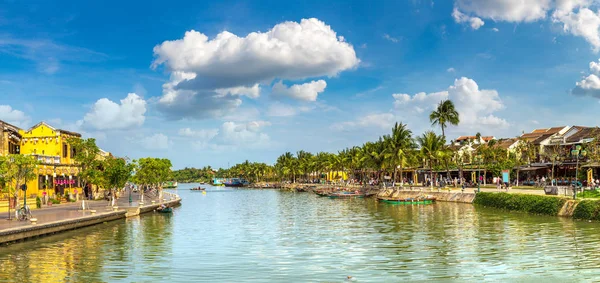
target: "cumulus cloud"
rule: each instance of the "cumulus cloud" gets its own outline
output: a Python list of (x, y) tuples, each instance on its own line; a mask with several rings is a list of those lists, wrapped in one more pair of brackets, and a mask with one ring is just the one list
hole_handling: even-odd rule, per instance
[(450, 73), (452, 73), (456, 71), (453, 67), (451, 67), (446, 70), (446, 71)]
[(260, 95), (260, 88), (259, 84), (255, 84), (254, 86), (250, 87), (245, 87), (243, 86), (230, 88), (218, 89), (215, 91), (222, 96), (224, 96), (228, 94), (230, 95), (239, 96), (244, 95), (250, 98), (258, 98)]
[(152, 150), (163, 150), (168, 149), (171, 143), (168, 137), (162, 133), (158, 133), (141, 139), (140, 143), (145, 149)]
[[(499, 21), (518, 23), (523, 22), (533, 22), (545, 19), (552, 10), (551, 16), (552, 22), (562, 26), (563, 31), (568, 34), (584, 38), (590, 44), (595, 52), (600, 51), (600, 11), (596, 10), (592, 10), (591, 6), (597, 5), (599, 1), (589, 0), (529, 0), (525, 1), (521, 0), (488, 0), (484, 1), (476, 0), (455, 0), (454, 8), (452, 15), (457, 23), (469, 22), (472, 28), (476, 29), (483, 25), (483, 21), (477, 17)], [(475, 18), (480, 20), (472, 20)]]
[(120, 100), (120, 104), (114, 102), (106, 98), (98, 100), (80, 122), (83, 128), (98, 130), (123, 130), (141, 126), (145, 122), (146, 101), (135, 93), (129, 93), (126, 98)]
[(289, 88), (280, 81), (273, 85), (271, 94), (275, 97), (287, 97), (299, 100), (306, 101), (316, 101), (318, 94), (324, 91), (327, 85), (324, 80), (320, 80), (316, 81), (312, 81), (307, 83), (293, 85)]
[(462, 13), (456, 8), (454, 8), (452, 14), (453, 17), (456, 23), (469, 23), (470, 27), (474, 30), (478, 29), (485, 24), (481, 19), (477, 17), (473, 17), (466, 15)]
[(480, 89), (477, 83), (473, 80), (465, 77), (461, 77), (454, 82), (447, 90), (431, 93), (420, 92), (412, 96), (408, 94), (393, 94), (395, 108), (399, 113), (411, 115), (419, 119), (427, 119), (430, 112), (434, 110), (439, 102), (448, 99), (453, 101), (460, 116), (460, 127), (471, 129), (495, 127), (496, 128), (505, 128), (510, 125), (507, 121), (494, 115), (498, 111), (505, 107), (496, 90), (490, 90)]
[(520, 22), (530, 22), (539, 20), (545, 18), (547, 13), (551, 8), (552, 0), (488, 0), (484, 1), (478, 0), (455, 0), (455, 11), (461, 13), (472, 14), (485, 19), (490, 19), (495, 21)]
[(497, 32), (499, 32), (499, 29), (497, 28), (492, 28), (492, 31)]
[(571, 94), (579, 96), (588, 96), (598, 98), (600, 98), (600, 63), (600, 59), (599, 62), (593, 62), (595, 61), (590, 62), (589, 66), (591, 74), (585, 77), (580, 81), (576, 83), (576, 87), (571, 90)]
[(193, 30), (186, 32), (182, 39), (164, 42), (154, 48), (155, 59), (151, 67), (164, 66), (171, 74), (171, 79), (163, 87), (163, 95), (159, 101), (159, 109), (174, 117), (186, 117), (199, 118), (214, 117), (236, 108), (241, 104), (240, 95), (259, 97), (259, 84), (270, 84), (274, 79), (287, 80), (301, 80), (313, 77), (334, 76), (345, 70), (356, 68), (360, 62), (352, 45), (348, 43), (329, 26), (317, 19), (304, 19), (299, 22), (284, 22), (276, 25), (268, 32), (253, 32), (242, 38), (225, 30), (212, 39), (201, 33)]
[(343, 122), (332, 124), (330, 128), (337, 131), (350, 131), (359, 128), (370, 128), (387, 129), (391, 129), (396, 120), (395, 116), (390, 113), (378, 113), (374, 114), (370, 114), (359, 118), (354, 121)]
[(581, 7), (577, 12), (571, 11), (567, 12), (558, 10), (553, 14), (553, 21), (556, 22), (562, 23), (564, 31), (573, 35), (583, 37), (587, 42), (591, 44), (594, 51), (600, 50), (600, 35), (599, 31), (600, 25), (600, 12), (595, 12), (587, 8)]
[(19, 110), (15, 109), (8, 105), (0, 105), (0, 120), (4, 121), (10, 124), (23, 128), (27, 127), (30, 124), (31, 120), (25, 113)]

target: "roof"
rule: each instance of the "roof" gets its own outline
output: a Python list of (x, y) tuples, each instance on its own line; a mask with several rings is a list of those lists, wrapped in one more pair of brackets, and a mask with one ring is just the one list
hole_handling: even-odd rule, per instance
[(517, 142), (519, 140), (516, 138), (507, 138), (503, 139), (500, 139), (497, 144), (498, 144), (499, 147), (506, 150), (511, 146)]
[(555, 133), (545, 133), (538, 137), (532, 142), (534, 145), (538, 145), (542, 143), (541, 142), (547, 139), (553, 135)]
[(15, 133), (20, 136), (19, 132), (20, 128), (18, 128), (18, 127), (0, 120), (0, 124), (2, 125), (2, 129), (0, 130), (4, 131), (7, 130), (11, 132)]
[(572, 135), (566, 139), (566, 142), (569, 143), (579, 142), (585, 139), (595, 138), (596, 136), (600, 135), (600, 128), (596, 127), (592, 128), (585, 128), (581, 127), (580, 131)]
[(27, 130), (27, 132), (28, 132), (42, 125), (43, 125), (53, 130), (54, 131), (79, 137), (81, 137), (81, 134), (74, 132), (56, 128), (43, 121), (41, 121)]
[[(474, 140), (478, 137), (474, 136), (459, 136), (456, 140), (456, 141), (469, 140)], [(493, 140), (495, 138), (492, 136), (481, 136), (481, 139), (485, 141)]]
[(539, 143), (552, 135), (557, 133), (559, 132), (567, 126), (560, 126), (558, 127), (536, 129), (535, 129), (530, 133), (526, 133), (521, 135), (520, 138), (524, 139), (529, 142)]

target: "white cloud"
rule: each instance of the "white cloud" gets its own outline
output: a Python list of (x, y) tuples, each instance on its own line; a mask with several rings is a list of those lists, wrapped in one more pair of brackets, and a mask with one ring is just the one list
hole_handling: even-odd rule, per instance
[(120, 100), (120, 105), (106, 98), (102, 98), (95, 103), (90, 110), (79, 123), (82, 127), (97, 130), (123, 130), (141, 126), (145, 122), (146, 101), (135, 93), (129, 93), (126, 98)]
[(479, 0), (455, 0), (455, 10), (461, 13), (472, 14), (485, 19), (490, 19), (496, 21), (519, 22), (533, 22), (545, 18), (547, 13), (551, 8), (552, 0), (487, 0), (483, 1)]
[(190, 128), (183, 128), (178, 131), (180, 136), (189, 137), (191, 137), (203, 139), (211, 139), (215, 137), (218, 133), (218, 129), (209, 129), (193, 130)]
[(497, 32), (499, 32), (499, 29), (497, 28), (492, 28), (492, 31)]
[(277, 102), (270, 104), (267, 113), (268, 116), (277, 117), (287, 117), (294, 116), (298, 113), (297, 109), (289, 105)]
[(242, 102), (239, 96), (259, 97), (259, 84), (270, 84), (274, 79), (287, 80), (298, 80), (326, 76), (333, 77), (345, 70), (356, 68), (360, 62), (356, 55), (353, 47), (321, 20), (313, 19), (304, 19), (300, 22), (284, 22), (276, 25), (268, 32), (253, 32), (242, 38), (225, 30), (210, 40), (206, 35), (193, 30), (186, 32), (182, 39), (164, 42), (154, 48), (155, 59), (152, 66), (164, 65), (171, 74), (171, 79), (163, 87), (163, 95), (158, 103), (159, 109), (172, 118), (181, 118), (186, 117), (199, 118), (218, 117), (238, 107)]
[(600, 63), (593, 61), (589, 64), (591, 74), (585, 77), (580, 81), (576, 83), (576, 87), (571, 90), (571, 94), (581, 96), (588, 96), (598, 98), (600, 98)]
[(384, 34), (383, 37), (385, 39), (394, 43), (400, 42), (399, 41), (399, 39), (393, 37), (388, 34)]
[(343, 122), (332, 124), (330, 128), (337, 131), (350, 131), (357, 128), (368, 128), (387, 129), (391, 129), (396, 120), (395, 116), (390, 113), (379, 113), (375, 114), (371, 114), (361, 117), (354, 121)]
[(140, 140), (141, 145), (146, 149), (151, 150), (163, 150), (168, 149), (171, 143), (168, 137), (162, 133), (158, 133), (151, 136), (148, 136)]
[(599, 31), (600, 25), (600, 12), (594, 12), (587, 8), (580, 8), (577, 12), (571, 11), (567, 13), (567, 12), (557, 10), (553, 15), (553, 21), (562, 23), (564, 31), (573, 35), (583, 37), (586, 41), (592, 45), (594, 52), (600, 50), (600, 35)]
[(595, 52), (600, 51), (600, 11), (594, 11), (589, 7), (596, 6), (600, 2), (593, 0), (518, 0), (488, 0), (484, 1), (476, 0), (455, 0), (455, 6), (452, 15), (457, 23), (469, 22), (473, 29), (479, 28), (483, 23), (482, 19), (474, 20), (475, 16), (485, 19), (518, 23), (523, 22), (533, 22), (545, 19), (548, 13), (553, 10), (551, 18), (553, 22), (562, 25), (563, 32), (576, 36), (584, 38), (592, 47)]
[(505, 107), (496, 90), (490, 90), (480, 89), (475, 81), (465, 77), (455, 80), (454, 85), (450, 86), (447, 90), (427, 94), (423, 92), (411, 96), (407, 94), (393, 94), (394, 102), (394, 106), (397, 111), (408, 119), (423, 119), (427, 122), (429, 113), (434, 110), (439, 102), (448, 99), (453, 101), (460, 116), (460, 122), (459, 127), (465, 129), (473, 129), (506, 128), (510, 124), (504, 119), (494, 116), (495, 113)]
[(271, 126), (271, 123), (267, 121), (257, 120), (243, 123), (238, 123), (230, 121), (223, 123), (219, 129), (197, 130), (193, 130), (189, 128), (184, 128), (179, 130), (179, 136), (194, 138), (191, 145), (196, 149), (203, 149), (222, 150), (226, 149), (233, 150), (240, 148), (249, 148), (264, 147), (270, 145), (270, 137), (263, 131), (265, 127)]
[(456, 23), (469, 23), (470, 27), (474, 30), (478, 29), (485, 24), (481, 19), (477, 17), (473, 17), (466, 15), (462, 13), (456, 8), (453, 9), (452, 15)]
[(270, 137), (265, 133), (260, 132), (263, 127), (270, 126), (270, 122), (260, 121), (255, 121), (246, 123), (224, 122), (221, 126), (218, 133), (210, 142), (221, 146), (242, 147), (260, 147), (267, 146), (270, 141)]
[(450, 73), (452, 73), (456, 71), (453, 67), (451, 67), (446, 70), (446, 71)]
[(30, 124), (31, 120), (25, 113), (19, 110), (15, 109), (8, 105), (0, 105), (0, 120), (4, 121), (8, 123), (22, 128), (26, 128)]
[(250, 98), (258, 98), (260, 95), (260, 88), (259, 84), (255, 84), (254, 86), (250, 87), (245, 87), (243, 86), (230, 88), (218, 89), (215, 92), (223, 96), (228, 94), (232, 95), (236, 95), (239, 96), (244, 95)]
[(316, 81), (312, 81), (307, 83), (293, 85), (289, 88), (280, 81), (273, 85), (271, 94), (275, 97), (287, 97), (299, 100), (306, 101), (316, 101), (318, 94), (324, 91), (327, 85), (327, 83), (323, 80)]

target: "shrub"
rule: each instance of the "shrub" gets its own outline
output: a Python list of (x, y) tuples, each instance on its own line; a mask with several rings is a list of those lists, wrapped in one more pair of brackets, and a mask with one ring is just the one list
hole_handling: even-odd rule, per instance
[(584, 191), (580, 193), (577, 194), (577, 197), (580, 198), (600, 198), (600, 191), (596, 190), (587, 190), (589, 191)]
[(37, 208), (41, 208), (42, 204), (42, 202), (40, 198), (38, 197), (36, 197), (36, 206)]
[(581, 200), (577, 205), (572, 216), (577, 219), (594, 220), (600, 220), (600, 201), (588, 200)]
[(502, 209), (532, 213), (536, 214), (553, 215), (558, 215), (558, 213), (566, 201), (566, 200), (562, 198), (545, 196), (521, 194), (497, 193), (480, 192), (476, 194), (474, 203), (480, 205)]
[(60, 204), (60, 200), (52, 198), (53, 199), (49, 199), (50, 202), (52, 202), (52, 204)]

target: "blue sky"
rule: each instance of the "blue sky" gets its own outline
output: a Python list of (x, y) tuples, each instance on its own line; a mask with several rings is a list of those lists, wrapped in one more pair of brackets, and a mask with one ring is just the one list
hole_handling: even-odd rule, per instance
[(442, 99), (450, 98), (457, 104), (462, 120), (461, 126), (448, 128), (448, 137), (479, 133), (500, 137), (512, 137), (535, 128), (565, 125), (598, 125), (595, 115), (600, 97), (600, 65), (598, 61), (600, 17), (596, 0), (532, 0), (524, 4), (517, 0), (465, 0), (445, 1), (414, 0), (406, 1), (198, 1), (93, 2), (0, 1), (0, 119), (27, 128), (43, 120), (57, 127), (80, 132), (96, 139), (101, 147), (118, 155), (133, 158), (155, 156), (171, 158), (176, 168), (209, 165), (223, 167), (247, 160), (271, 163), (284, 151), (335, 151), (371, 140), (389, 132), (395, 121), (406, 122), (416, 135), (432, 128), (426, 117), (433, 106)]

